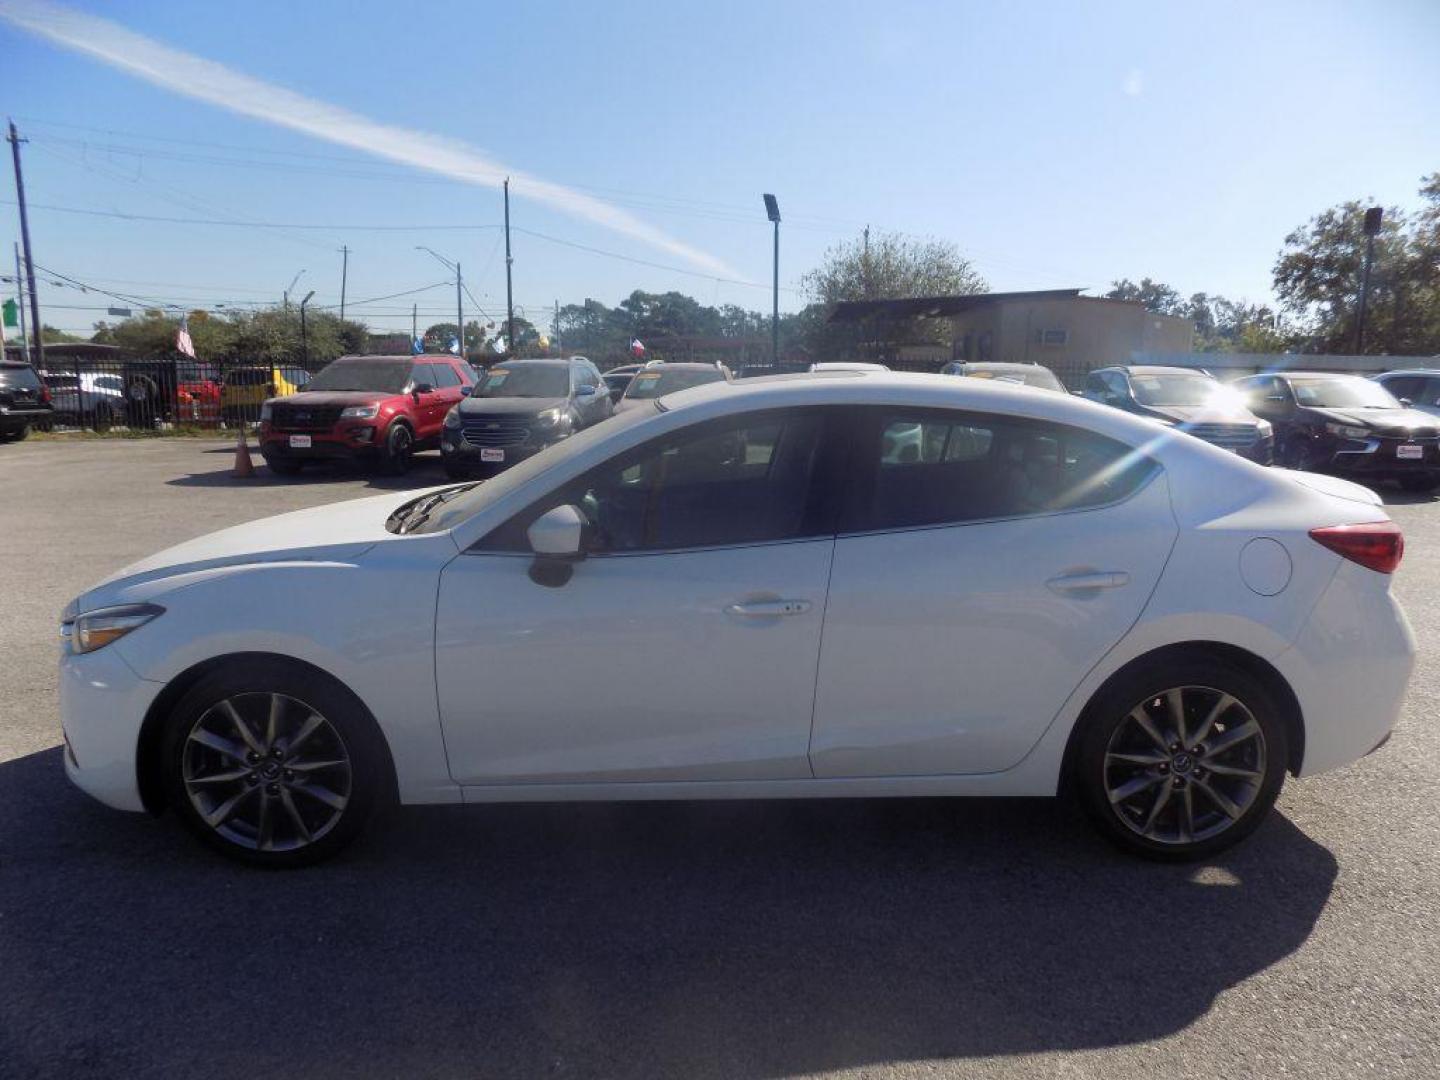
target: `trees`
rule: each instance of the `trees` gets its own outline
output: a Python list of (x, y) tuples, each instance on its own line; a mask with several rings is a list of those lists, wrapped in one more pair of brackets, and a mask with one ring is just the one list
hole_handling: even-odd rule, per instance
[(1164, 315), (1189, 316), (1196, 300), (1202, 301), (1201, 308), (1206, 294), (1196, 294), (1188, 304), (1173, 287), (1145, 277), (1137, 284), (1125, 278), (1112, 282), (1112, 288), (1104, 297), (1111, 299), (1140, 302), (1150, 311)]
[[(298, 362), (307, 351), (312, 367), (344, 354), (364, 352), (369, 338), (364, 324), (340, 318), (330, 311), (308, 311), (303, 342), (298, 309), (269, 308), (251, 312), (231, 312), (219, 317), (202, 310), (189, 312), (189, 329), (196, 354), (202, 361), (225, 364), (240, 362)], [(155, 308), (118, 323), (97, 322), (92, 341), (120, 346), (143, 356), (160, 357), (174, 354), (180, 318)]]
[(1114, 281), (1105, 298), (1138, 302), (1157, 314), (1189, 318), (1195, 325), (1194, 352), (1283, 352), (1291, 343), (1294, 336), (1270, 307), (1242, 300), (1233, 301), (1221, 296), (1198, 292), (1185, 301), (1177, 290), (1167, 284), (1143, 278), (1139, 284), (1123, 279)]
[[(1440, 172), (1422, 178), (1419, 192), (1423, 205), (1412, 221), (1400, 208), (1387, 208), (1375, 246), (1367, 310), (1365, 352), (1383, 354), (1422, 354), (1440, 351)], [(1311, 335), (1316, 351), (1347, 352), (1353, 350), (1366, 242), (1362, 223), (1367, 204), (1353, 200), (1325, 210), (1287, 236), (1273, 269), (1275, 293)]]

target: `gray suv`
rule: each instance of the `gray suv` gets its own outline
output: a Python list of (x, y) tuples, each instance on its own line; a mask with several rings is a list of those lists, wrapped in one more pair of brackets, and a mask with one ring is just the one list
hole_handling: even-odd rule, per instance
[(516, 360), (498, 363), (483, 375), (470, 395), (446, 415), (440, 443), (446, 474), (452, 478), (493, 475), (578, 431), (613, 415), (613, 404), (600, 372), (587, 358), (577, 356), (568, 358)]

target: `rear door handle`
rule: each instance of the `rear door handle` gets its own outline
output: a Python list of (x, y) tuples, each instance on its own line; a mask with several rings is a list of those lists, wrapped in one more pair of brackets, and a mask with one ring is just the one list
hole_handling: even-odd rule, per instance
[(1060, 593), (1079, 592), (1124, 587), (1129, 582), (1129, 576), (1126, 572), (1085, 572), (1061, 575), (1050, 579), (1045, 583), (1051, 590)]
[(728, 615), (743, 617), (774, 617), (804, 614), (811, 609), (811, 601), (789, 599), (787, 600), (757, 601), (744, 603), (732, 603), (724, 609)]

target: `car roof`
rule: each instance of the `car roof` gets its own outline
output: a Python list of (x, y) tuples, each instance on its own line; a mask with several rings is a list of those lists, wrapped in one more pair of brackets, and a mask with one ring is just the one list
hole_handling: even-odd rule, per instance
[(634, 374), (648, 373), (652, 372), (661, 373), (669, 370), (690, 371), (702, 370), (707, 371), (718, 371), (722, 370), (718, 365), (711, 363), (685, 361), (687, 362), (668, 362), (648, 368)]
[(1214, 378), (1208, 373), (1197, 369), (1177, 366), (1151, 365), (1117, 365), (1103, 370), (1116, 370), (1134, 374), (1156, 374), (1196, 375), (1209, 378)]
[(1416, 368), (1414, 369), (1397, 369), (1377, 374), (1375, 378), (1386, 378), (1408, 376), (1440, 377), (1440, 369), (1432, 368)]
[(527, 367), (538, 367), (567, 368), (577, 361), (584, 361), (579, 357), (571, 357), (569, 358), (525, 358), (498, 362), (495, 366), (504, 368)]

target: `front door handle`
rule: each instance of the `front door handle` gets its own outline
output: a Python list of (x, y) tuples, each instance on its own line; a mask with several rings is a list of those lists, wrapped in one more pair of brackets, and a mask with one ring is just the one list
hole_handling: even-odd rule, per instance
[(811, 601), (790, 599), (786, 600), (758, 601), (743, 603), (732, 603), (724, 609), (728, 615), (743, 617), (774, 617), (804, 614), (812, 608)]
[(1061, 575), (1050, 579), (1046, 582), (1047, 587), (1058, 593), (1082, 592), (1122, 587), (1129, 583), (1129, 575), (1124, 572), (1113, 571), (1109, 572), (1084, 572)]

